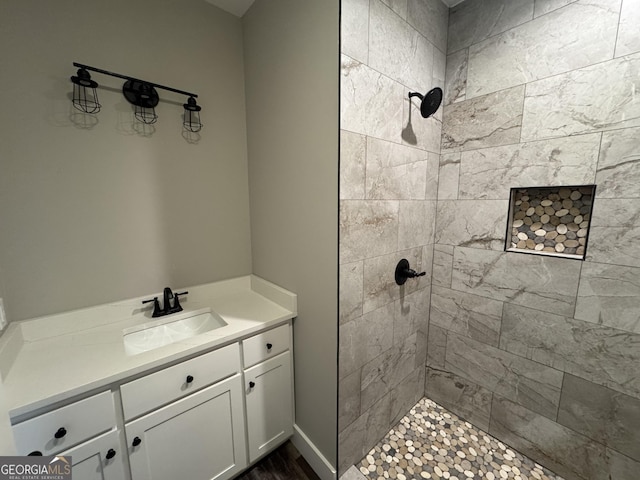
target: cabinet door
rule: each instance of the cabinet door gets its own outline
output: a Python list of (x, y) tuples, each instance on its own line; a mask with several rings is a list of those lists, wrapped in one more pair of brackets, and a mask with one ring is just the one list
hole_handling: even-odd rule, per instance
[(286, 352), (275, 357), (245, 371), (245, 380), (247, 423), (249, 446), (249, 457), (250, 463), (269, 451), (293, 434), (292, 379), (290, 353)]
[(168, 405), (126, 425), (126, 433), (133, 480), (174, 480), (178, 479), (199, 480), (222, 480), (230, 478), (246, 467), (246, 451), (242, 397), (242, 382), (240, 373), (228, 379)]
[(98, 437), (59, 454), (61, 456), (71, 456), (72, 462), (72, 477), (83, 480), (125, 480), (125, 470), (123, 458), (124, 453), (120, 447), (118, 431), (112, 431)]

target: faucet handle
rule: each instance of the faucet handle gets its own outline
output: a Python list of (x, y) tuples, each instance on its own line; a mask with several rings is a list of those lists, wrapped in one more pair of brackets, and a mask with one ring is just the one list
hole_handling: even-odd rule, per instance
[(186, 295), (190, 292), (187, 291), (183, 291), (185, 292), (174, 292), (173, 297), (174, 295), (174, 306), (173, 304), (172, 312), (178, 312), (183, 310), (182, 306), (180, 305), (179, 298), (181, 296)]
[(153, 299), (150, 299), (142, 301), (142, 304), (151, 303), (149, 302), (154, 302), (154, 307), (152, 315), (154, 318), (162, 315), (159, 304), (158, 297), (154, 297)]

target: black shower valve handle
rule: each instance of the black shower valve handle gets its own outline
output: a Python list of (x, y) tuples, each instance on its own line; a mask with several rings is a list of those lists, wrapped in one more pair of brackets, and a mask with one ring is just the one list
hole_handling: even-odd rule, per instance
[(407, 278), (414, 278), (427, 275), (426, 274), (426, 272), (419, 272), (419, 273), (412, 269), (408, 269), (404, 271)]
[(401, 259), (398, 263), (395, 270), (395, 280), (398, 285), (402, 285), (406, 282), (407, 278), (414, 278), (426, 275), (426, 272), (417, 272), (411, 268), (407, 259)]

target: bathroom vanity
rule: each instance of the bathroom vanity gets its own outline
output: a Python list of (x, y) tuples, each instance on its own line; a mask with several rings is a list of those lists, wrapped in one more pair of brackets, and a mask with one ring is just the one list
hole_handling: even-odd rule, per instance
[(229, 479), (288, 439), (293, 434), (293, 418), (292, 323), (297, 311), (296, 295), (254, 276), (189, 288), (188, 299), (182, 299), (183, 313), (152, 319), (150, 310), (137, 299), (12, 324), (0, 341), (0, 360), (17, 454), (71, 455), (74, 478), (120, 480)]

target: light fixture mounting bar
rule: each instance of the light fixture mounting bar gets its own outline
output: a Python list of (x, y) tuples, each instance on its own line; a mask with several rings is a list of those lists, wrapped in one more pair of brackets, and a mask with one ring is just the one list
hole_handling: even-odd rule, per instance
[(141, 82), (142, 83), (147, 84), (153, 87), (181, 94), (196, 98), (199, 96), (196, 94), (181, 90), (151, 82), (120, 74), (74, 62), (73, 65), (76, 67), (119, 78), (131, 81)]

